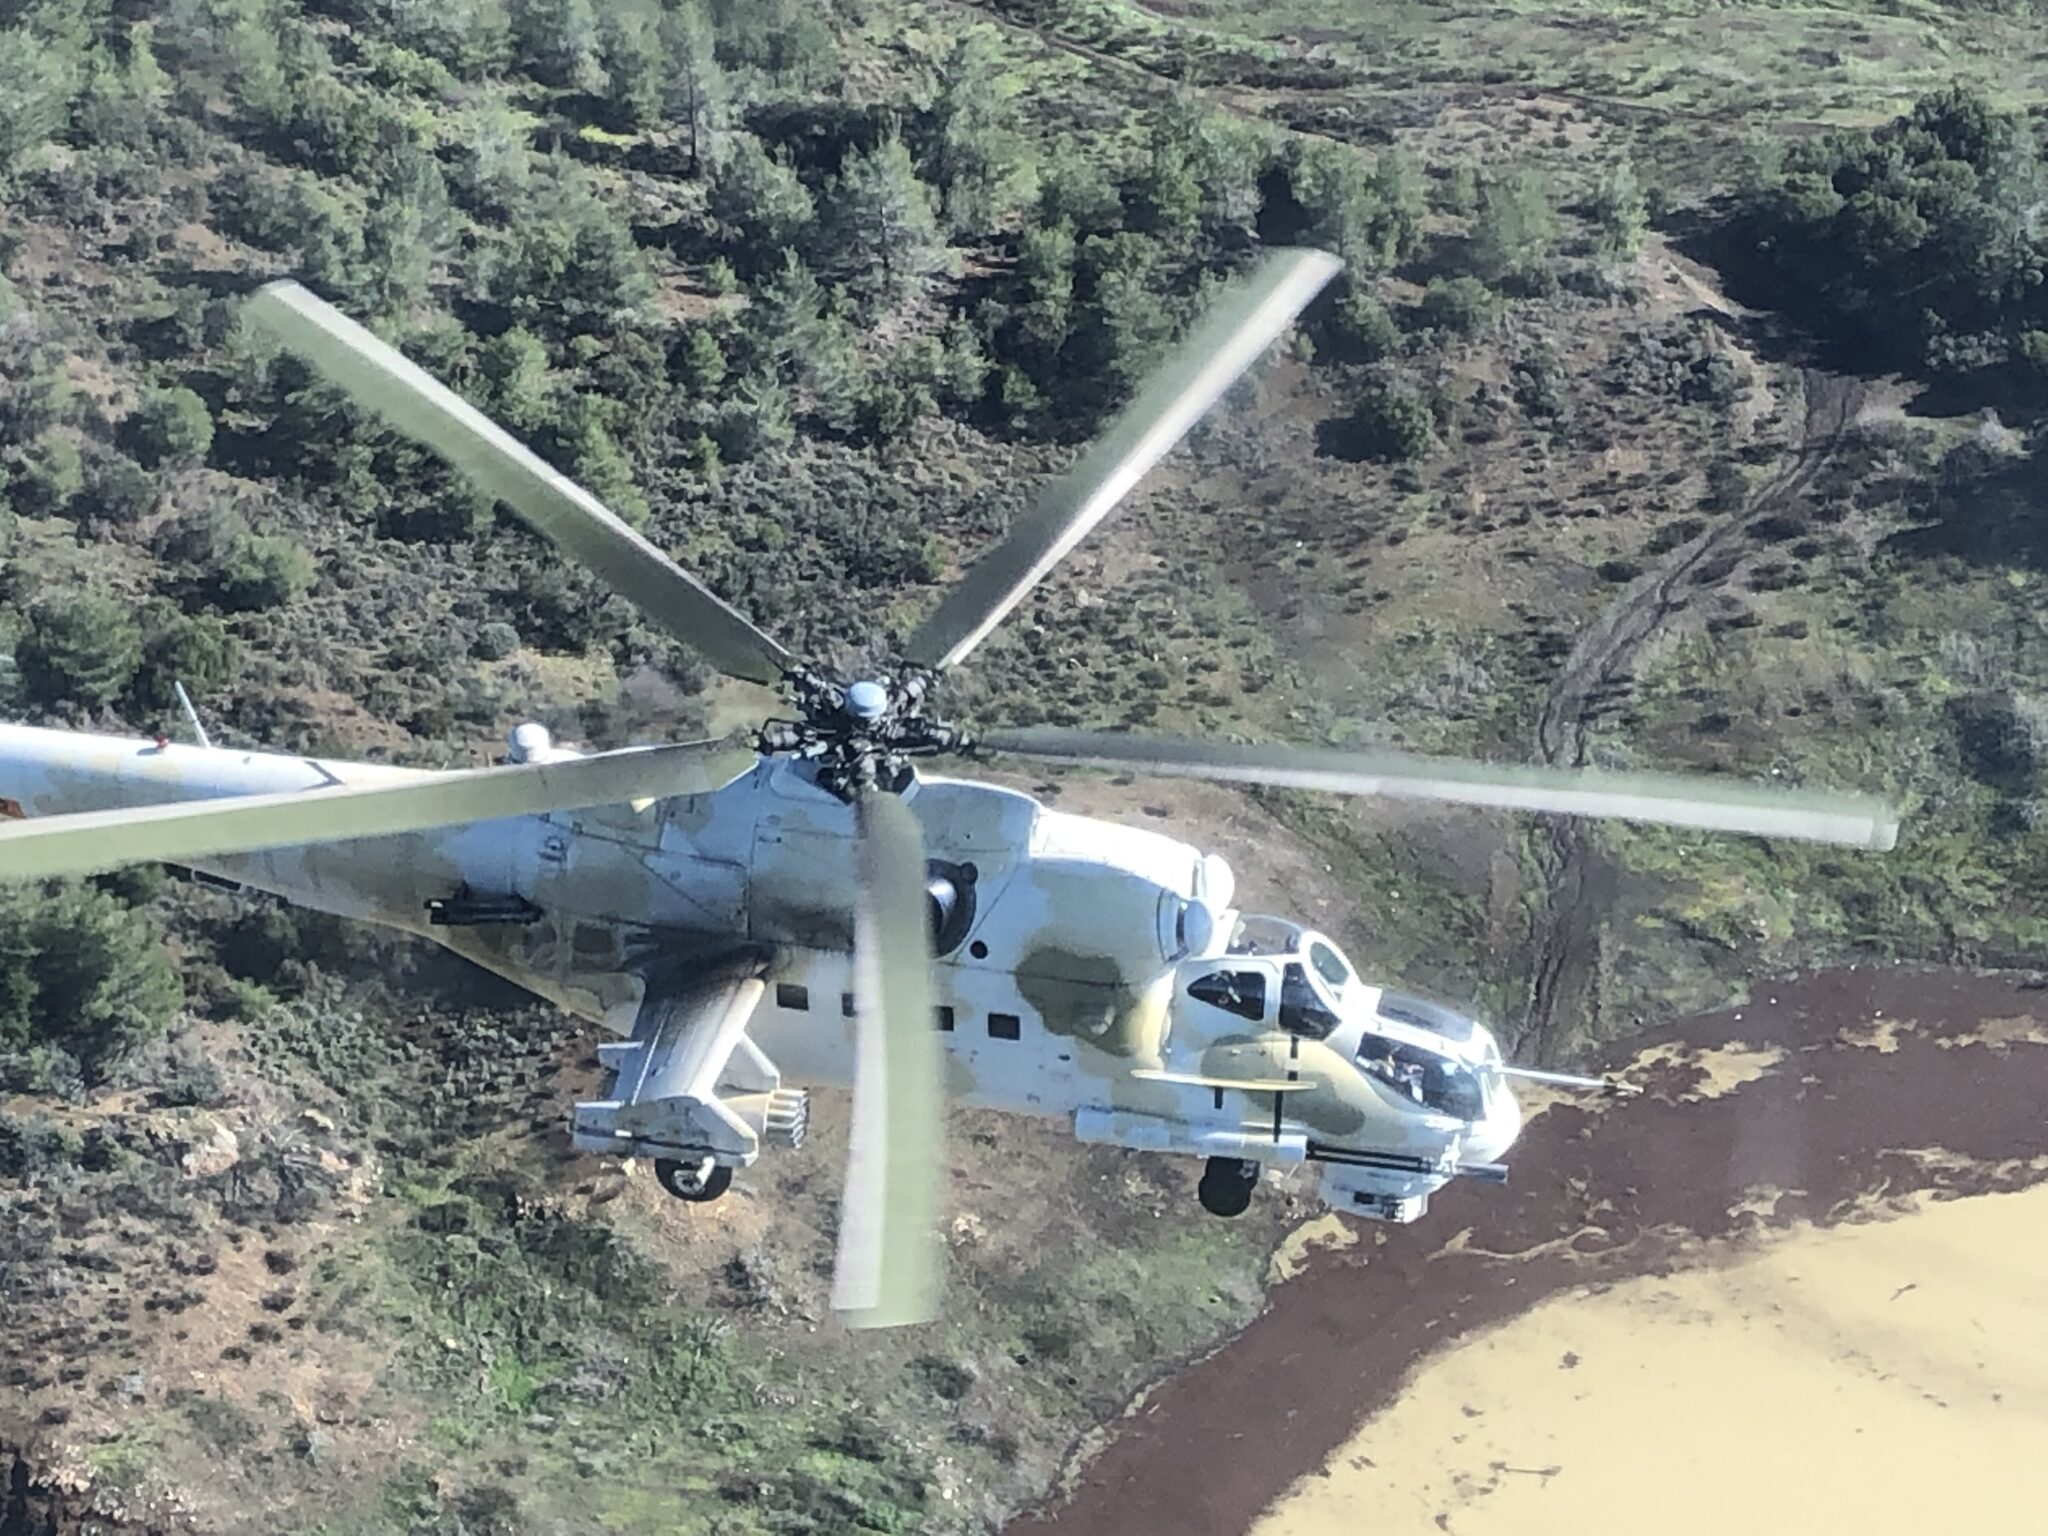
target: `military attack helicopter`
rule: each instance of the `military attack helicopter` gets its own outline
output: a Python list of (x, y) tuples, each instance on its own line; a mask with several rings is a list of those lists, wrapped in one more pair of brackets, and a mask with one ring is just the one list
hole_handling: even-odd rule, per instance
[(25, 818), (0, 829), (0, 878), (33, 880), (152, 860), (431, 939), (607, 1030), (603, 1097), (573, 1107), (575, 1146), (648, 1161), (676, 1198), (708, 1202), (765, 1152), (804, 1139), (808, 1085), (851, 1086), (854, 1106), (833, 1302), (853, 1327), (916, 1321), (933, 1310), (942, 1104), (951, 1102), (1065, 1121), (1079, 1140), (1204, 1158), (1199, 1202), (1218, 1216), (1244, 1211), (1264, 1170), (1314, 1163), (1329, 1203), (1368, 1218), (1412, 1222), (1451, 1178), (1500, 1179), (1521, 1120), (1509, 1066), (1482, 1023), (1362, 976), (1332, 939), (1289, 920), (1240, 913), (1226, 862), (1171, 836), (1056, 811), (1007, 788), (919, 771), (925, 760), (965, 752), (1228, 782), (1633, 820), (1888, 849), (1897, 821), (1880, 802), (1722, 780), (1499, 766), (1412, 756), (1036, 729), (966, 733), (931, 714), (932, 691), (1269, 347), (1340, 268), (1333, 256), (1273, 251), (1219, 298), (1109, 430), (955, 586), (889, 662), (850, 677), (792, 656), (611, 512), (385, 343), (295, 283), (271, 283), (249, 301), (249, 313), (361, 407), (437, 452), (727, 676), (782, 688), (790, 713), (743, 737), (580, 753), (523, 724), (500, 766), (441, 772), (255, 752), (199, 745), (0, 726), (0, 809)]

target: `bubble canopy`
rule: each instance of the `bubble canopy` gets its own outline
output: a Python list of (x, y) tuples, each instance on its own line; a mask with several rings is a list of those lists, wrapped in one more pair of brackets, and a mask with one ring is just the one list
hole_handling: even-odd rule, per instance
[(1338, 1044), (1392, 1096), (1419, 1109), (1474, 1121), (1486, 1113), (1486, 1095), (1480, 1072), (1500, 1059), (1491, 1034), (1462, 1012), (1432, 1000), (1367, 984), (1332, 939), (1299, 923), (1262, 913), (1240, 916), (1225, 954), (1271, 962), (1279, 972), (1278, 1024), (1291, 1032)]

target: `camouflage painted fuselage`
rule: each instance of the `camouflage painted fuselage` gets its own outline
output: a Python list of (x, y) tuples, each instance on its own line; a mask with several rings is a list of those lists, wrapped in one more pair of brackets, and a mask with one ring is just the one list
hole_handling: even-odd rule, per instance
[[(1235, 919), (1228, 866), (1169, 836), (1053, 811), (1022, 794), (971, 781), (923, 778), (904, 797), (921, 824), (934, 878), (948, 880), (955, 910), (943, 929), (933, 977), (953, 1099), (970, 1105), (1069, 1119), (1087, 1140), (1297, 1163), (1307, 1143), (1407, 1154), (1438, 1164), (1494, 1149), (1469, 1146), (1471, 1126), (1396, 1098), (1354, 1065), (1345, 1033), (1305, 1040), (1190, 997), (1188, 983), (1216, 966)], [(651, 977), (679, 977), (745, 954), (768, 984), (746, 1032), (793, 1083), (846, 1086), (855, 1048), (849, 1005), (854, 822), (850, 807), (816, 785), (805, 763), (774, 758), (709, 794), (375, 839), (303, 846), (210, 860), (203, 872), (308, 906), (421, 934), (579, 1015), (626, 1034)], [(420, 770), (0, 726), (0, 796), (29, 816), (403, 778)], [(452, 900), (519, 904), (527, 920), (450, 926), (433, 923), (427, 906)], [(1238, 1081), (1293, 1081), (1286, 1093), (1215, 1086)]]

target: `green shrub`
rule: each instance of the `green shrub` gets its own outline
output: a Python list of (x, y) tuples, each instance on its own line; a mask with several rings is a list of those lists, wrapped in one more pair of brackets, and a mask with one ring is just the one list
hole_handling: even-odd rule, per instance
[(222, 606), (232, 612), (246, 612), (276, 607), (299, 597), (310, 587), (315, 572), (311, 557), (292, 539), (245, 532), (228, 546), (217, 576), (217, 589)]
[(481, 626), (472, 645), (472, 652), (479, 660), (498, 661), (510, 656), (520, 647), (521, 638), (515, 626), (495, 619)]
[(146, 709), (169, 710), (177, 704), (173, 684), (182, 681), (190, 694), (200, 697), (220, 689), (232, 680), (239, 662), (239, 645), (220, 619), (209, 615), (193, 616), (180, 614), (165, 604), (153, 615), (134, 686), (135, 699)]
[(1955, 86), (1932, 93), (1891, 123), (1866, 131), (1845, 131), (1792, 145), (1778, 165), (1764, 167), (1719, 238), (1731, 277), (1818, 331), (1850, 347), (1865, 366), (1967, 372), (1997, 366), (2032, 332), (2048, 330), (2048, 300), (2037, 221), (2043, 164), (2033, 125), (2022, 115), (1999, 109), (1969, 87)]
[(41, 439), (23, 467), (11, 480), (9, 490), (12, 501), (22, 514), (33, 517), (57, 516), (66, 512), (85, 485), (83, 462), (78, 445), (68, 436), (50, 432)]
[(1386, 306), (1365, 289), (1351, 284), (1340, 297), (1333, 308), (1331, 326), (1337, 344), (1335, 355), (1375, 363), (1393, 355), (1401, 346), (1401, 331)]
[(127, 423), (129, 441), (144, 465), (178, 467), (200, 463), (211, 447), (214, 429), (211, 416), (203, 400), (189, 388), (154, 389), (147, 392)]
[(1349, 420), (1358, 448), (1366, 457), (1395, 462), (1415, 461), (1425, 457), (1435, 445), (1434, 416), (1427, 399), (1412, 382), (1398, 377), (1388, 376), (1369, 381)]
[(89, 884), (0, 885), (0, 1044), (21, 1047), (59, 1045), (78, 1059), (90, 1077), (99, 1077), (122, 1050), (167, 1030), (184, 1000), (173, 959), (152, 923), (112, 895)]
[(110, 450), (97, 455), (85, 472), (84, 486), (75, 504), (79, 519), (115, 527), (131, 526), (147, 516), (156, 506), (158, 491), (154, 477), (127, 455)]
[(1485, 284), (1470, 276), (1432, 279), (1418, 307), (1419, 316), (1426, 327), (1463, 337), (1477, 336), (1493, 324), (1499, 313), (1498, 301)]
[(37, 604), (30, 614), (27, 628), (15, 649), (23, 684), (32, 698), (48, 706), (70, 703), (101, 709), (125, 694), (142, 662), (142, 635), (128, 608), (114, 599), (90, 593), (50, 599)]

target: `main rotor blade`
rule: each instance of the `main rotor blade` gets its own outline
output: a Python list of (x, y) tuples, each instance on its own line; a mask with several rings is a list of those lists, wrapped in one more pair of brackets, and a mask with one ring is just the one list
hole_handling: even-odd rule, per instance
[(759, 761), (750, 749), (719, 741), (617, 751), (563, 761), (436, 773), (282, 793), (196, 800), (35, 818), (0, 826), (0, 882), (94, 873), (141, 862), (184, 864), (217, 856), (389, 835), (652, 798), (705, 793), (730, 782)]
[(248, 303), (249, 314), (353, 400), (395, 429), (439, 454), (677, 638), (687, 642), (726, 675), (766, 684), (778, 683), (791, 660), (787, 652), (605, 507), (593, 494), (557, 471), (472, 406), (383, 341), (293, 281), (266, 284)]
[(1801, 789), (1774, 789), (1706, 777), (1511, 766), (1392, 753), (1365, 753), (1264, 744), (1244, 745), (1131, 736), (1049, 728), (981, 734), (976, 744), (994, 751), (1148, 774), (1616, 819), (1848, 845), (1883, 851), (1894, 847), (1899, 822), (1891, 806), (1872, 798)]
[(1266, 350), (1343, 265), (1336, 257), (1311, 250), (1279, 250), (1268, 254), (1252, 272), (1223, 291), (1204, 316), (1101, 438), (1046, 492), (1024, 522), (962, 578), (907, 643), (906, 660), (927, 668), (945, 668), (959, 663), (1063, 557), (1122, 501), (1137, 483)]
[(884, 1327), (925, 1321), (933, 1314), (936, 1286), (936, 1231), (942, 1130), (941, 1063), (930, 984), (931, 950), (926, 908), (925, 863), (920, 827), (900, 799), (872, 792), (858, 801), (860, 900), (856, 921), (854, 989), (857, 1069), (833, 1300), (850, 1328)]

